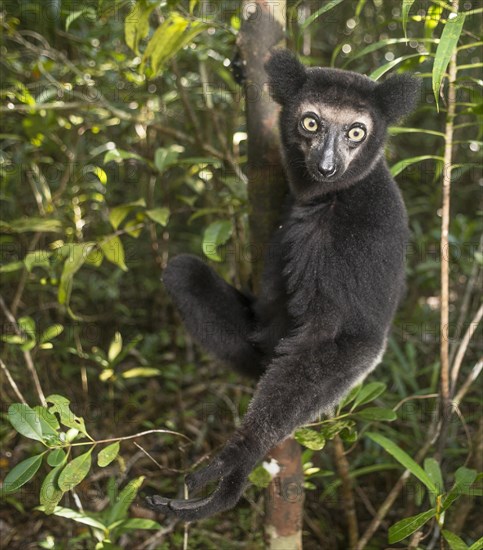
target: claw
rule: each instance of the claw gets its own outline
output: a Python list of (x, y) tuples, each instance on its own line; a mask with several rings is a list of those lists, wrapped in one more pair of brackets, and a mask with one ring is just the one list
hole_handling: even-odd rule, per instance
[(170, 499), (156, 495), (154, 495), (150, 497), (146, 497), (145, 499), (149, 506), (150, 507), (157, 510), (162, 511), (169, 506)]
[(176, 512), (186, 510), (196, 510), (200, 508), (203, 504), (209, 500), (204, 498), (197, 498), (195, 499), (184, 500), (178, 499), (174, 499), (169, 502), (169, 508)]
[(151, 497), (146, 497), (146, 501), (151, 508), (166, 515), (175, 517), (178, 519), (185, 521), (191, 521), (204, 518), (211, 514), (211, 497), (186, 500), (178, 499), (171, 499), (155, 495)]

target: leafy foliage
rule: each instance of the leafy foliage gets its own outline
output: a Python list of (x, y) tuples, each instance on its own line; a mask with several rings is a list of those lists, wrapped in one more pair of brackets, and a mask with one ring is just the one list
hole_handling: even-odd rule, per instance
[[(1, 45), (0, 238), (2, 390), (9, 405), (1, 430), (2, 518), (9, 525), (9, 546), (121, 548), (143, 545), (143, 530), (161, 529), (156, 520), (133, 517), (130, 507), (141, 488), (167, 494), (176, 492), (175, 474), (180, 467), (179, 439), (166, 428), (198, 437), (193, 456), (216, 449), (247, 404), (251, 390), (234, 376), (215, 369), (184, 335), (159, 281), (168, 258), (186, 249), (217, 263), (220, 273), (241, 287), (249, 285), (250, 254), (256, 254), (256, 243), (249, 242), (246, 154), (245, 100), (229, 69), (243, 15), (240, 2), (155, 1), (79, 3), (68, 0), (46, 2), (19, 0), (0, 7)], [(408, 292), (390, 339), (384, 363), (375, 376), (349, 394), (332, 417), (297, 431), (296, 438), (306, 447), (303, 454), (308, 517), (307, 544), (335, 548), (345, 544), (346, 525), (337, 493), (342, 486), (331, 451), (333, 438), (339, 436), (346, 449), (361, 534), (373, 519), (365, 505), (379, 509), (404, 468), (410, 470), (409, 485), (416, 488), (391, 504), (389, 530), (381, 523), (366, 547), (381, 548), (423, 533), (421, 549), (441, 535), (452, 550), (482, 548), (474, 499), (481, 495), (481, 480), (471, 448), (478, 448), (478, 392), (475, 386), (482, 343), (474, 319), (483, 262), (478, 188), (482, 133), (480, 6), (475, 2), (460, 2), (460, 15), (452, 15), (447, 3), (400, 0), (360, 2), (288, 2), (287, 15), (289, 45), (312, 63), (340, 67), (382, 78), (390, 72), (418, 72), (424, 82), (420, 109), (404, 127), (393, 127), (387, 155), (408, 207), (413, 240), (407, 255)], [(452, 394), (459, 409), (444, 412), (450, 420), (445, 438), (431, 443), (438, 414), (440, 262), (450, 262), (450, 356), (454, 367), (464, 332), (473, 334), (453, 381)], [(189, 527), (192, 548), (224, 547), (223, 538), (262, 548), (260, 508), (239, 507), (223, 519)], [(457, 63), (452, 179), (452, 216), (448, 250), (439, 251), (441, 187), (444, 156), (448, 62), (455, 52)], [(153, 432), (164, 428), (161, 445), (148, 433), (142, 449), (167, 470), (160, 471), (127, 437), (142, 431)], [(183, 530), (177, 528), (160, 539), (159, 548), (182, 547)], [(255, 485), (265, 486), (271, 474), (262, 466), (250, 477)], [(35, 522), (23, 521), (40, 502)], [(251, 488), (248, 497), (259, 500), (261, 493)], [(47, 398), (37, 390), (35, 371)], [(65, 521), (79, 527), (66, 533)], [(19, 396), (10, 383), (5, 368), (18, 388)]]

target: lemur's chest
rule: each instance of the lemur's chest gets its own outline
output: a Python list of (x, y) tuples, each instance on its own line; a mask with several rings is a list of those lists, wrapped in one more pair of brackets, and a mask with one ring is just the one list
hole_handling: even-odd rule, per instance
[(358, 236), (347, 212), (333, 201), (329, 201), (310, 207), (294, 207), (283, 229), (283, 261), (284, 265), (283, 274), (289, 292), (294, 291), (303, 281), (304, 287), (311, 287), (323, 284), (324, 280), (330, 280), (336, 284), (335, 277), (347, 274), (356, 258), (353, 253), (357, 243)]

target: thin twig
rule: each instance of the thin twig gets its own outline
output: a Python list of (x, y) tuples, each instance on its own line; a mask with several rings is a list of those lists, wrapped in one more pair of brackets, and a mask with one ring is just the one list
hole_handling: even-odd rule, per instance
[[(47, 404), (44, 393), (42, 389), (38, 375), (30, 353), (31, 352), (27, 350), (23, 352), (24, 358), (33, 380), (40, 401), (42, 405), (46, 408)], [(0, 296), (0, 308), (4, 313), (8, 320), (12, 325), (17, 335), (23, 335), (23, 334), (19, 327), (15, 318), (10, 311), (6, 305), (1, 295)]]
[(420, 400), (434, 398), (438, 397), (439, 395), (438, 393), (434, 393), (432, 394), (410, 396), (409, 396), (405, 398), (400, 401), (393, 407), (393, 411), (396, 411), (405, 403), (412, 400)]
[(127, 440), (136, 438), (155, 433), (161, 433), (179, 436), (191, 442), (193, 441), (187, 436), (181, 433), (170, 430), (162, 429), (153, 429), (141, 432), (127, 436), (91, 441), (85, 442), (73, 443), (70, 445), (71, 447), (78, 446), (82, 446), (94, 444), (102, 444), (114, 442)]
[[(474, 262), (472, 268), (464, 293), (457, 322), (455, 331), (453, 335), (453, 344), (450, 351), (450, 357), (449, 361), (450, 365), (453, 364), (457, 350), (456, 342), (459, 340), (463, 327), (470, 305), (470, 300), (480, 273), (480, 266), (478, 262)], [(481, 253), (483, 252), (483, 235), (482, 233), (476, 252)]]
[(474, 381), (475, 381), (481, 372), (483, 368), (483, 357), (475, 365), (465, 381), (452, 401), (457, 405), (459, 405)]
[(462, 362), (471, 339), (475, 332), (483, 316), (483, 304), (482, 304), (471, 321), (466, 331), (458, 349), (454, 362), (451, 369), (451, 393), (454, 394), (459, 373)]
[(151, 456), (143, 447), (136, 442), (134, 440), (133, 444), (148, 458), (161, 470), (163, 470), (164, 469), (162, 465)]
[(0, 367), (4, 372), (6, 376), (9, 383), (17, 397), (23, 404), (27, 404), (26, 400), (25, 399), (19, 389), (7, 367), (1, 358), (0, 359)]

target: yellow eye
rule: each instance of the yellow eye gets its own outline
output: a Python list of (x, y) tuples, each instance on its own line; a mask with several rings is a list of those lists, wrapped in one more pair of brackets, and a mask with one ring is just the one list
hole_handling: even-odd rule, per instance
[(365, 129), (359, 126), (354, 126), (348, 131), (347, 136), (351, 141), (355, 142), (359, 142), (363, 141), (366, 136), (366, 132)]
[(302, 127), (307, 131), (312, 133), (317, 131), (319, 127), (318, 121), (313, 117), (311, 116), (305, 116), (302, 120)]

